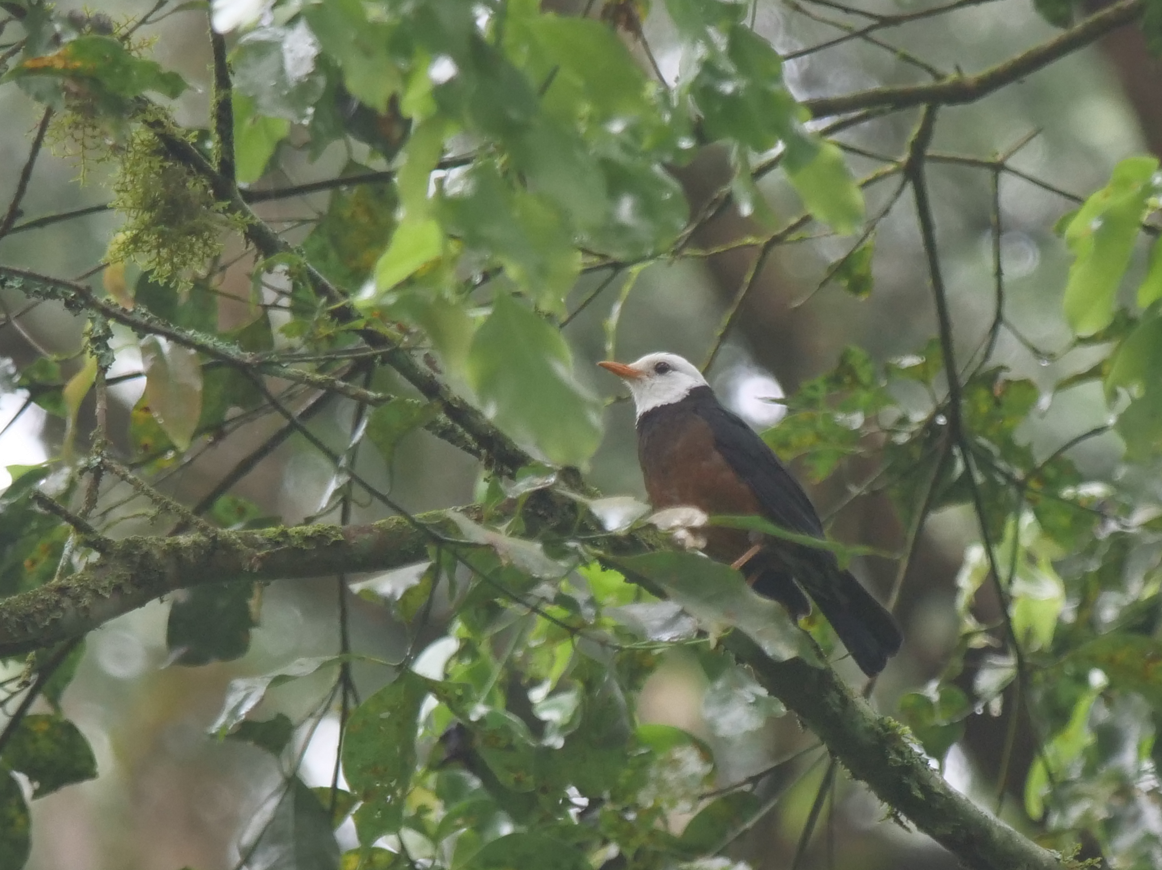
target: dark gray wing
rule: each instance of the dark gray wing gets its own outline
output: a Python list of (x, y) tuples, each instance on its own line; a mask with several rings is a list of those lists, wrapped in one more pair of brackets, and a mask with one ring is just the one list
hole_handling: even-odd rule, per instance
[(824, 538), (823, 528), (816, 511), (805, 491), (761, 438), (740, 418), (725, 408), (711, 396), (709, 401), (699, 401), (695, 412), (706, 421), (714, 434), (716, 447), (737, 475), (750, 486), (771, 521), (793, 532)]

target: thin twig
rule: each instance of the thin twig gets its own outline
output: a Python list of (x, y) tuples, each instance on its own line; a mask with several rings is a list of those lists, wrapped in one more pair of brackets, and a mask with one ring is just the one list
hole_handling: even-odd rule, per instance
[(50, 106), (43, 113), (35, 133), (28, 156), (19, 174), (15, 191), (8, 208), (3, 218), (0, 222), (0, 239), (9, 234), (12, 230), (16, 220), (20, 213), (20, 206), (26, 193), (33, 169), (40, 153), (47, 130), (54, 113)]
[(1121, 0), (1049, 40), (997, 65), (971, 76), (957, 75), (934, 83), (876, 88), (842, 95), (804, 100), (802, 104), (815, 118), (826, 117), (879, 107), (903, 108), (927, 105), (948, 106), (974, 102), (1009, 84), (1019, 81), (1116, 29), (1133, 22), (1143, 14), (1144, 0)]

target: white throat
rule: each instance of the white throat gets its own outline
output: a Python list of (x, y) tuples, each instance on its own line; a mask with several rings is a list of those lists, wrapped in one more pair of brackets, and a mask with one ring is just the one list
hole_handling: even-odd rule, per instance
[[(643, 357), (630, 366), (643, 374), (640, 378), (625, 380), (635, 403), (637, 418), (653, 409), (680, 401), (696, 388), (709, 385), (706, 380), (696, 367), (681, 357), (668, 353), (654, 353)], [(668, 369), (662, 372), (655, 371), (660, 362)]]

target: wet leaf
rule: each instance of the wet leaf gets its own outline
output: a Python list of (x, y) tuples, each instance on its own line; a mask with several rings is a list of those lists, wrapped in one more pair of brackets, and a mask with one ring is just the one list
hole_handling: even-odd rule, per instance
[(1069, 658), (1079, 666), (1100, 669), (1108, 676), (1112, 684), (1141, 695), (1156, 710), (1162, 711), (1162, 641), (1148, 636), (1123, 632), (1112, 632), (1098, 637), (1075, 650)]
[(262, 721), (244, 720), (232, 731), (226, 735), (226, 739), (249, 743), (278, 757), (294, 736), (295, 726), (285, 714), (279, 713), (271, 719)]
[(151, 91), (173, 99), (182, 94), (188, 86), (179, 74), (164, 69), (154, 61), (140, 58), (131, 53), (115, 38), (99, 35), (83, 35), (69, 42), (54, 54), (28, 59), (16, 66), (6, 75), (5, 79), (42, 75), (66, 78), (82, 78), (94, 80), (109, 94), (121, 98), (132, 98)]
[(403, 803), (416, 768), (416, 732), (420, 706), (429, 691), (428, 682), (410, 671), (401, 671), (394, 681), (364, 701), (352, 714), (342, 747), (342, 765), (350, 788), (369, 809), (357, 821), (362, 842), (369, 843), (386, 833), (397, 830), (403, 819)]
[(742, 666), (734, 665), (725, 669), (706, 689), (702, 702), (703, 717), (713, 733), (719, 737), (730, 739), (758, 730), (771, 718), (783, 715), (786, 711), (782, 703), (771, 696)]
[(851, 251), (837, 267), (833, 276), (847, 292), (859, 299), (864, 299), (871, 295), (873, 287), (872, 268), (875, 244), (873, 236)]
[(166, 643), (178, 665), (199, 666), (214, 661), (229, 661), (243, 656), (249, 648), (251, 629), (257, 625), (256, 610), (260, 588), (252, 582), (231, 581), (198, 586), (175, 598), (168, 617)]
[(1065, 242), (1074, 256), (1065, 293), (1064, 310), (1070, 325), (1078, 335), (1091, 335), (1111, 323), (1116, 294), (1129, 262), (1150, 197), (1156, 194), (1155, 175), (1159, 161), (1152, 157), (1132, 157), (1122, 160), (1115, 168), (1109, 184), (1089, 197), (1064, 230)]
[(788, 151), (784, 164), (788, 178), (806, 207), (815, 217), (829, 225), (841, 235), (853, 232), (863, 222), (865, 210), (862, 192), (855, 182), (838, 146), (828, 141), (794, 137), (787, 142)]
[(5, 767), (23, 773), (33, 784), (33, 799), (38, 798), (71, 784), (94, 778), (97, 774), (96, 761), (88, 742), (72, 722), (56, 714), (28, 714), (20, 722), (0, 757)]
[(339, 870), (340, 852), (332, 828), (330, 815), (310, 788), (296, 777), (288, 784), (269, 817), (256, 817), (257, 834), (244, 838), (244, 854), (249, 855), (245, 866), (251, 870)]
[(669, 643), (691, 640), (697, 635), (698, 623), (693, 617), (686, 613), (680, 605), (673, 601), (661, 601), (649, 603), (633, 603), (607, 609), (606, 614), (645, 639), (658, 642)]
[(679, 839), (679, 845), (690, 854), (717, 853), (736, 830), (741, 829), (764, 804), (757, 795), (748, 791), (735, 791), (716, 798), (699, 811), (687, 825)]
[(290, 681), (311, 675), (321, 667), (333, 664), (338, 660), (334, 657), (300, 658), (285, 667), (266, 674), (232, 680), (227, 689), (223, 708), (209, 731), (222, 739), (236, 726), (261, 702), (268, 690)]
[(325, 79), (317, 68), (318, 42), (305, 21), (300, 20), (292, 26), (267, 26), (250, 31), (238, 41), (231, 58), (234, 88), (253, 100), (256, 113), (266, 117), (302, 123), (309, 120), (314, 106), (324, 92)]
[(433, 261), (443, 256), (445, 241), (444, 233), (439, 223), (431, 218), (417, 221), (406, 220), (395, 229), (387, 249), (376, 264), (375, 273), (377, 286), (382, 290), (389, 290)]
[(368, 419), (367, 436), (377, 448), (389, 468), (391, 468), (396, 447), (403, 438), (414, 430), (422, 427), (439, 415), (440, 409), (437, 404), (408, 398), (397, 397), (373, 410)]
[(503, 293), (496, 298), (492, 314), (476, 333), (469, 353), (468, 368), (469, 380), (490, 416), (517, 439), (534, 443), (550, 461), (563, 465), (577, 465), (585, 462), (597, 448), (601, 431), (600, 408), (594, 397), (580, 387), (571, 375), (572, 362), (570, 349), (559, 332), (522, 304)]
[(146, 376), (144, 399), (161, 428), (179, 450), (184, 451), (189, 447), (201, 415), (203, 382), (201, 366), (196, 352), (157, 336), (150, 335), (141, 340), (141, 353)]
[(782, 660), (798, 656), (815, 665), (819, 660), (814, 648), (780, 605), (759, 596), (750, 589), (737, 571), (693, 553), (675, 552), (657, 552), (613, 560), (629, 576), (642, 576), (656, 584), (696, 619), (702, 628), (713, 635), (732, 627), (742, 630), (775, 659)]
[(972, 711), (964, 692), (955, 685), (933, 685), (924, 691), (905, 694), (899, 701), (899, 716), (920, 742), (927, 754), (942, 766), (949, 750), (963, 735), (965, 727), (964, 720)]
[(507, 834), (484, 845), (472, 859), (471, 866), (480, 870), (590, 870), (590, 865), (583, 853), (570, 844), (541, 833), (528, 832)]
[(540, 542), (512, 537), (478, 524), (456, 511), (451, 511), (446, 515), (453, 520), (465, 540), (492, 548), (500, 558), (502, 564), (512, 565), (531, 576), (550, 579), (564, 576), (569, 571), (569, 566), (547, 556)]
[(237, 180), (243, 183), (251, 183), (261, 178), (279, 143), (289, 134), (291, 122), (284, 118), (267, 117), (257, 113), (253, 98), (235, 90), (233, 97), (235, 168)]
[(328, 0), (328, 2), (310, 5), (303, 12), (323, 51), (342, 68), (343, 83), (350, 94), (379, 113), (386, 112), (390, 97), (402, 87), (402, 79), (390, 56), (391, 29), (387, 22), (380, 20), (369, 20), (362, 4), (356, 0)]
[[(397, 225), (396, 214), (398, 199), (394, 188), (388, 184), (359, 183), (332, 193), (325, 216), (314, 228), (303, 244), (303, 250), (313, 265), (339, 286), (356, 289), (374, 272), (384, 250), (393, 240)], [(346, 175), (361, 174), (369, 170), (359, 164), (351, 163), (343, 170)]]
[(23, 868), (31, 851), (30, 831), (31, 823), (29, 810), (24, 798), (21, 786), (8, 770), (0, 767), (0, 866), (11, 868)]

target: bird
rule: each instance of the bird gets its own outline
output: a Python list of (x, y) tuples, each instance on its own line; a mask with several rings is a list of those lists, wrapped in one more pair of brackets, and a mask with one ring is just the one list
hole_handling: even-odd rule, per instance
[[(621, 378), (628, 387), (635, 404), (639, 462), (650, 503), (655, 510), (690, 505), (709, 515), (759, 516), (789, 531), (824, 539), (822, 524), (807, 493), (755, 430), (719, 402), (702, 373), (687, 360), (673, 353), (651, 353), (630, 364), (604, 360), (597, 364)], [(797, 621), (808, 614), (813, 600), (863, 672), (872, 678), (901, 647), (902, 635), (894, 618), (851, 573), (841, 568), (832, 552), (749, 531), (712, 526), (704, 531), (706, 555), (739, 569), (756, 592), (781, 603)]]

